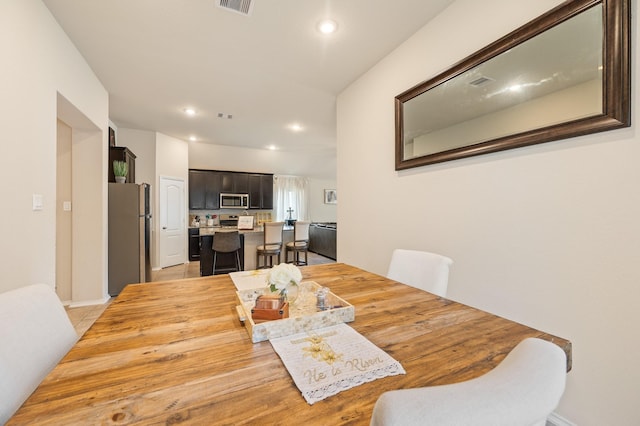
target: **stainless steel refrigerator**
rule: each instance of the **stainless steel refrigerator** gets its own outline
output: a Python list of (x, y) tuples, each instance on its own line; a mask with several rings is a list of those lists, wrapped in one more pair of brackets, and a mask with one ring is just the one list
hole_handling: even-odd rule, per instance
[(117, 296), (127, 284), (134, 283), (151, 281), (150, 248), (151, 216), (150, 209), (150, 185), (146, 184), (118, 183), (108, 183), (108, 291), (111, 296)]

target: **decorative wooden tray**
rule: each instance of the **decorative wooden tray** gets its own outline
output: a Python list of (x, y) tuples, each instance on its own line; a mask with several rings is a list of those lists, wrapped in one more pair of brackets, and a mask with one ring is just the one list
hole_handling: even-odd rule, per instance
[(305, 281), (300, 284), (299, 294), (297, 300), (289, 306), (289, 318), (267, 321), (254, 321), (251, 315), (251, 310), (254, 306), (256, 297), (267, 292), (266, 287), (246, 290), (240, 290), (236, 292), (240, 304), (236, 308), (241, 321), (243, 321), (251, 338), (254, 343), (329, 326), (341, 323), (355, 321), (355, 307), (331, 292), (326, 295), (326, 304), (329, 308), (320, 311), (316, 306), (317, 302), (315, 292), (322, 287), (314, 281)]

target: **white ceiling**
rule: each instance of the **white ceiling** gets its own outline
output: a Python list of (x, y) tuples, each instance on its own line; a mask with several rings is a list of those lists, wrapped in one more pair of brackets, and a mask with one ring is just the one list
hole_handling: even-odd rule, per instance
[[(192, 134), (201, 142), (263, 149), (272, 144), (283, 150), (319, 153), (335, 152), (336, 136), (336, 95), (455, 0), (254, 0), (252, 13), (248, 16), (218, 8), (216, 0), (43, 0), (110, 94), (110, 119), (119, 127), (157, 131), (186, 141)], [(316, 23), (327, 16), (338, 22), (338, 31), (329, 37), (316, 31)], [(304, 131), (294, 133), (286, 127), (294, 122), (304, 126)], [(193, 118), (182, 113), (185, 107), (194, 107), (198, 112)]]

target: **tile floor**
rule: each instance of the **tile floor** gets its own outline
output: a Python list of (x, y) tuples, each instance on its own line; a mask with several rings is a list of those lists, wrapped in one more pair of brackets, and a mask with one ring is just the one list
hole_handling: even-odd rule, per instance
[[(70, 308), (66, 308), (69, 317), (79, 336), (81, 336), (90, 328), (93, 323), (102, 313), (111, 301), (109, 301), (102, 305), (96, 305)], [(171, 267), (152, 272), (152, 281), (159, 281), (198, 277), (200, 273), (200, 266), (199, 262), (191, 262)], [(309, 252), (309, 264), (312, 265), (328, 263), (335, 263), (332, 259), (327, 258), (311, 252)]]

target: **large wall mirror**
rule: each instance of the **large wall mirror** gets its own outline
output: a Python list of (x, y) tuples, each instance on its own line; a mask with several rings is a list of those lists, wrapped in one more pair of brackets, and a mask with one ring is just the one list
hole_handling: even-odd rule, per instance
[(630, 21), (629, 0), (570, 0), (463, 60), (446, 71), (396, 96), (396, 170), (404, 169), (623, 127), (630, 126)]

